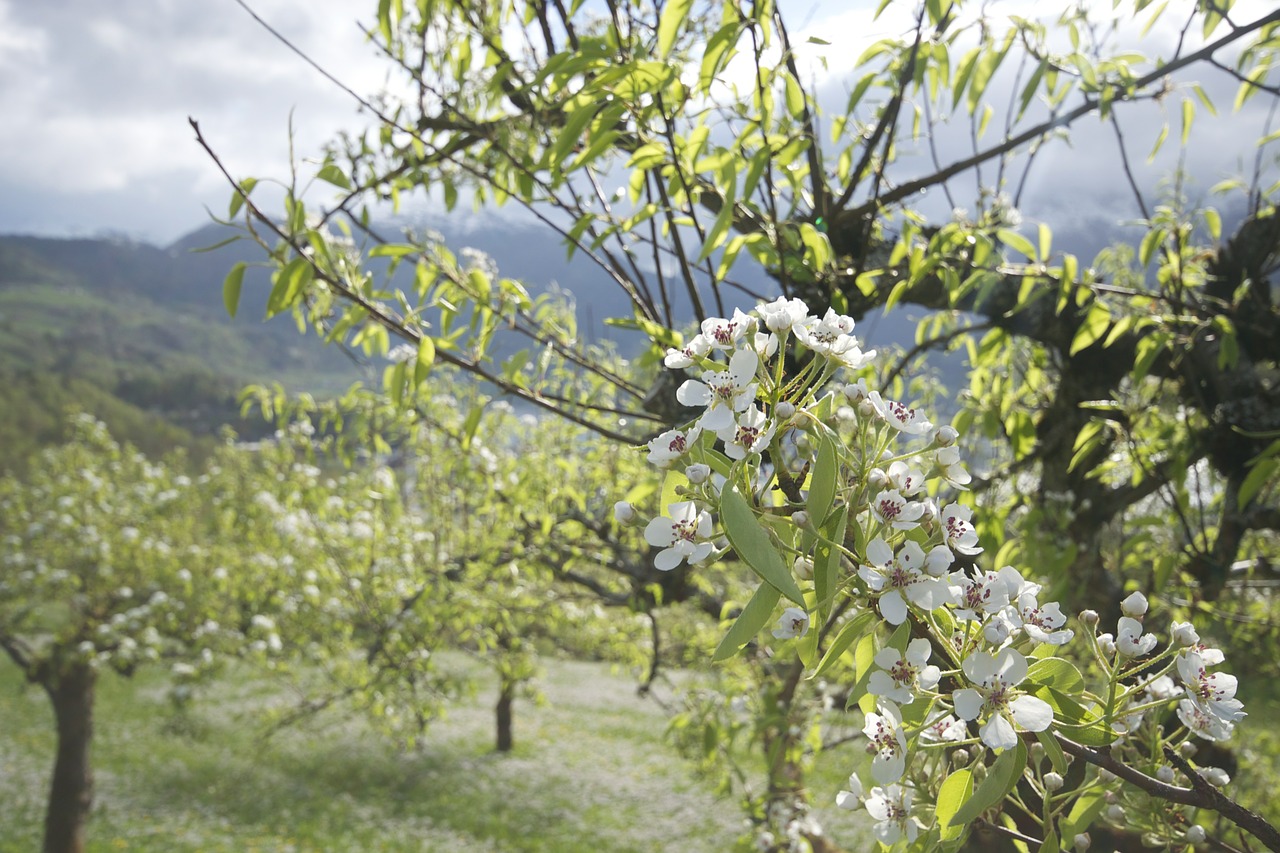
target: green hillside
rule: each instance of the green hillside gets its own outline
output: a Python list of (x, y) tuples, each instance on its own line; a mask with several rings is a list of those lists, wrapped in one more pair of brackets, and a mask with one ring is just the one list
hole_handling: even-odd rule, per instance
[(15, 236), (0, 236), (0, 470), (20, 468), (38, 447), (61, 439), (67, 409), (84, 409), (105, 420), (118, 436), (153, 452), (186, 445), (199, 454), (225, 424), (252, 434), (265, 427), (254, 419), (241, 424), (235, 399), (239, 389), (250, 382), (279, 381), (291, 388), (323, 393), (344, 388), (361, 375), (344, 354), (298, 332), (288, 317), (264, 324), (255, 297), (266, 298), (266, 274), (246, 280), (246, 302), (238, 320), (227, 317), (221, 302), (221, 278), (235, 261), (252, 257), (251, 250), (236, 252), (236, 245), (206, 254), (191, 253), (190, 245), (215, 242), (219, 236), (206, 229), (168, 249), (111, 240), (62, 240)]

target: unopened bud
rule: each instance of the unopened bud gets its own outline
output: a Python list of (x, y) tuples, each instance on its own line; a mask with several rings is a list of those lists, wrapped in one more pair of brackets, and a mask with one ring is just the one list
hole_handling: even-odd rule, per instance
[(808, 526), (810, 522), (810, 517), (808, 511), (800, 510), (792, 514), (791, 519), (797, 526), (803, 528)]
[(954, 767), (962, 767), (970, 762), (971, 756), (967, 749), (961, 748), (954, 751), (951, 756), (951, 761)]
[(774, 413), (777, 418), (784, 421), (789, 419), (794, 416), (796, 409), (794, 404), (786, 401), (782, 401), (777, 404), (774, 409)]
[(1091, 836), (1087, 833), (1077, 833), (1073, 839), (1073, 845), (1077, 853), (1083, 853), (1088, 850), (1091, 844)]
[(1094, 610), (1090, 609), (1086, 609), (1079, 614), (1079, 620), (1088, 627), (1094, 627), (1099, 623), (1100, 619), (1099, 614)]
[(868, 481), (871, 487), (878, 491), (886, 488), (890, 482), (887, 472), (878, 468), (874, 468), (868, 474)]
[(701, 463), (696, 463), (688, 466), (685, 470), (685, 474), (690, 483), (697, 485), (703, 483), (710, 477), (711, 469), (709, 465)]
[(1223, 769), (1216, 767), (1201, 767), (1200, 772), (1206, 781), (1217, 787), (1223, 787), (1230, 783), (1230, 775)]
[(1116, 650), (1116, 646), (1114, 638), (1110, 633), (1101, 634), (1097, 639), (1097, 643), (1099, 650), (1104, 657), (1109, 658), (1114, 657)]
[(1121, 602), (1121, 609), (1124, 614), (1133, 618), (1139, 618), (1145, 615), (1148, 609), (1148, 602), (1145, 596), (1140, 592), (1134, 592)]
[(1031, 744), (1028, 749), (1031, 758), (1034, 763), (1038, 763), (1043, 760), (1045, 753), (1045, 747), (1041, 742), (1037, 741)]
[(795, 446), (797, 451), (801, 456), (808, 457), (812, 456), (815, 450), (812, 438), (807, 433), (798, 431), (795, 434)]
[(856, 383), (851, 383), (844, 386), (843, 393), (849, 401), (856, 404), (861, 402), (867, 398), (867, 389), (864, 385)]
[(1126, 814), (1124, 808), (1118, 804), (1113, 804), (1107, 807), (1106, 814), (1108, 819), (1114, 823), (1121, 823), (1125, 820)]
[(1113, 781), (1117, 778), (1114, 773), (1105, 768), (1100, 768), (1098, 771), (1098, 779), (1105, 783), (1109, 783)]
[(1197, 753), (1198, 749), (1195, 743), (1188, 741), (1180, 745), (1179, 750), (1180, 754), (1185, 758), (1192, 758)]
[(958, 431), (950, 426), (941, 426), (934, 432), (934, 442), (937, 446), (944, 447), (954, 445), (958, 439)]
[(793, 563), (793, 572), (800, 580), (809, 580), (813, 578), (814, 568), (813, 561), (802, 556), (797, 556)]
[(1158, 780), (1167, 784), (1171, 784), (1174, 782), (1175, 774), (1172, 767), (1165, 765), (1158, 768), (1156, 772), (1156, 777)]
[(613, 514), (615, 519), (620, 523), (626, 524), (634, 520), (636, 514), (633, 505), (627, 501), (619, 501), (614, 504)]
[(861, 418), (869, 418), (875, 415), (875, 409), (869, 400), (863, 399), (856, 404), (856, 409), (857, 415)]
[(1173, 639), (1179, 646), (1188, 647), (1199, 643), (1200, 637), (1192, 624), (1187, 622), (1173, 622), (1171, 629), (1171, 634)]
[(989, 622), (984, 628), (984, 636), (988, 642), (994, 645), (1001, 645), (1007, 640), (1010, 634), (1009, 625), (1002, 619), (997, 618)]
[(1185, 837), (1188, 843), (1195, 844), (1205, 842), (1207, 834), (1206, 831), (1200, 824), (1195, 824), (1187, 829)]
[(1064, 784), (1064, 780), (1062, 776), (1055, 772), (1050, 772), (1045, 775), (1043, 780), (1046, 791), (1051, 793), (1060, 790)]

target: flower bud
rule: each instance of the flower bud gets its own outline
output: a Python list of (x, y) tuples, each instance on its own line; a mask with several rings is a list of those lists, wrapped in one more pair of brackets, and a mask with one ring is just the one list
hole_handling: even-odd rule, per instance
[(710, 476), (711, 470), (709, 465), (701, 463), (696, 463), (688, 466), (685, 470), (685, 475), (691, 483), (696, 485), (704, 483)]
[(1105, 783), (1109, 783), (1113, 781), (1117, 778), (1114, 773), (1105, 768), (1100, 768), (1098, 771), (1098, 779)]
[(1171, 627), (1171, 634), (1174, 642), (1183, 647), (1188, 647), (1199, 643), (1200, 639), (1198, 633), (1191, 623), (1174, 621)]
[(1192, 758), (1197, 753), (1198, 749), (1195, 743), (1188, 741), (1180, 745), (1179, 750), (1180, 754), (1185, 758)]
[(890, 481), (887, 472), (878, 468), (874, 468), (868, 474), (868, 483), (874, 490), (878, 491), (887, 488)]
[(1122, 612), (1127, 616), (1134, 618), (1139, 618), (1145, 615), (1148, 609), (1148, 602), (1145, 596), (1140, 592), (1134, 592), (1124, 599), (1121, 603)]
[(619, 501), (614, 504), (613, 512), (614, 517), (619, 523), (626, 524), (634, 520), (636, 514), (633, 505), (627, 501)]
[(959, 748), (954, 751), (951, 756), (952, 765), (956, 767), (962, 767), (968, 764), (971, 758), (969, 751), (963, 748)]
[(1056, 792), (1062, 788), (1064, 784), (1064, 780), (1062, 776), (1055, 772), (1050, 772), (1044, 775), (1043, 781), (1046, 791), (1050, 793)]
[(1099, 650), (1103, 657), (1110, 658), (1115, 656), (1116, 650), (1116, 644), (1113, 636), (1109, 633), (1101, 634), (1097, 639), (1097, 643)]
[(774, 409), (774, 415), (780, 420), (786, 421), (795, 415), (796, 409), (794, 404), (786, 401), (782, 401), (777, 404)]
[(875, 409), (869, 400), (863, 399), (857, 403), (856, 408), (857, 415), (862, 418), (872, 418), (875, 414)]
[(941, 426), (935, 431), (933, 439), (935, 444), (940, 447), (946, 447), (954, 445), (958, 439), (958, 431), (950, 426)]
[(800, 510), (793, 513), (791, 517), (792, 521), (799, 527), (803, 528), (808, 526), (810, 522), (810, 517), (808, 511)]
[(1090, 609), (1086, 609), (1079, 614), (1079, 620), (1086, 626), (1091, 628), (1097, 625), (1100, 620), (1099, 614), (1094, 610)]
[(1045, 747), (1041, 742), (1036, 741), (1029, 745), (1028, 751), (1031, 759), (1034, 764), (1037, 764), (1044, 759), (1045, 751)]
[(1077, 833), (1073, 839), (1073, 845), (1077, 853), (1083, 853), (1088, 850), (1091, 844), (1091, 836), (1087, 833)]
[(1113, 804), (1107, 807), (1106, 814), (1107, 818), (1114, 823), (1122, 823), (1126, 817), (1124, 807), (1118, 804)]
[(1164, 764), (1156, 770), (1156, 777), (1158, 780), (1167, 784), (1171, 784), (1174, 782), (1175, 774), (1173, 768)]
[(994, 645), (1001, 645), (1008, 639), (1010, 632), (1009, 625), (1002, 619), (997, 618), (989, 622), (984, 629), (984, 636), (988, 642)]
[(1216, 767), (1202, 767), (1199, 772), (1209, 783), (1217, 787), (1223, 787), (1230, 783), (1230, 775), (1223, 769)]
[(815, 451), (813, 440), (808, 434), (802, 431), (796, 431), (794, 441), (797, 452), (803, 457), (811, 457)]
[(856, 404), (861, 402), (867, 398), (867, 389), (864, 384), (856, 383), (851, 383), (844, 386), (843, 391), (846, 398), (851, 402)]
[(1194, 824), (1187, 829), (1185, 838), (1187, 842), (1193, 844), (1205, 842), (1207, 834), (1205, 828), (1198, 824)]
[(813, 561), (802, 556), (797, 556), (793, 563), (793, 571), (797, 578), (804, 580), (809, 580), (813, 579), (814, 567)]

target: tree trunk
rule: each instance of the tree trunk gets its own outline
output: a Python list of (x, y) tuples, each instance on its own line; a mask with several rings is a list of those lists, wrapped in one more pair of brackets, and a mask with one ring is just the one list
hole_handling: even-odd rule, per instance
[(508, 752), (512, 750), (514, 745), (512, 722), (512, 714), (517, 682), (500, 675), (500, 684), (499, 695), (496, 707), (496, 751), (501, 752)]
[(93, 782), (90, 761), (90, 747), (93, 731), (93, 707), (96, 673), (86, 664), (76, 664), (43, 685), (53, 704), (57, 729), (57, 749), (45, 822), (44, 853), (84, 853), (86, 826), (92, 804)]

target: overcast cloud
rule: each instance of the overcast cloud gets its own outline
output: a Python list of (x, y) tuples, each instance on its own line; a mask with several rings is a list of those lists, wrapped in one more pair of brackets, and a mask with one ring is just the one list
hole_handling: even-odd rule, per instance
[[(0, 189), (0, 232), (91, 235), (112, 232), (163, 244), (207, 222), (202, 206), (223, 212), (229, 195), (226, 183), (194, 141), (186, 116), (195, 118), (235, 175), (285, 175), (288, 167), (288, 116), (293, 111), (299, 157), (313, 156), (340, 129), (364, 126), (354, 103), (262, 29), (232, 0), (0, 0)], [(1040, 158), (1028, 187), (1028, 213), (1082, 228), (1138, 214), (1118, 165), (1112, 131), (1087, 118), (1074, 130), (1074, 145), (1055, 144)], [(361, 93), (383, 87), (385, 67), (357, 27), (374, 10), (373, 0), (253, 0), (253, 7), (302, 49)], [(830, 48), (806, 48), (826, 55), (829, 71), (811, 65), (826, 96), (840, 101), (851, 84), (847, 67), (868, 41), (903, 30), (908, 20), (888, 16), (871, 23), (868, 12), (834, 0), (790, 0), (798, 43), (812, 33), (834, 42)], [(1256, 99), (1248, 116), (1211, 120), (1202, 110), (1188, 166), (1202, 190), (1224, 175), (1251, 167), (1255, 141), (1266, 119), (1264, 100)], [(1144, 184), (1151, 188), (1175, 163), (1180, 96), (1123, 114), (1132, 153)], [(1144, 162), (1165, 111), (1172, 123), (1169, 155), (1148, 168)], [(1219, 74), (1210, 86), (1226, 113), (1236, 84)], [(1240, 0), (1236, 8), (1242, 20), (1269, 6), (1272, 0)], [(1171, 46), (1179, 23), (1172, 14), (1162, 27)], [(943, 159), (968, 153), (955, 148), (942, 151)], [(1003, 3), (1003, 12), (1018, 11), (1019, 3)], [(965, 141), (967, 134), (951, 129), (949, 136)], [(973, 196), (972, 180), (963, 191)]]

